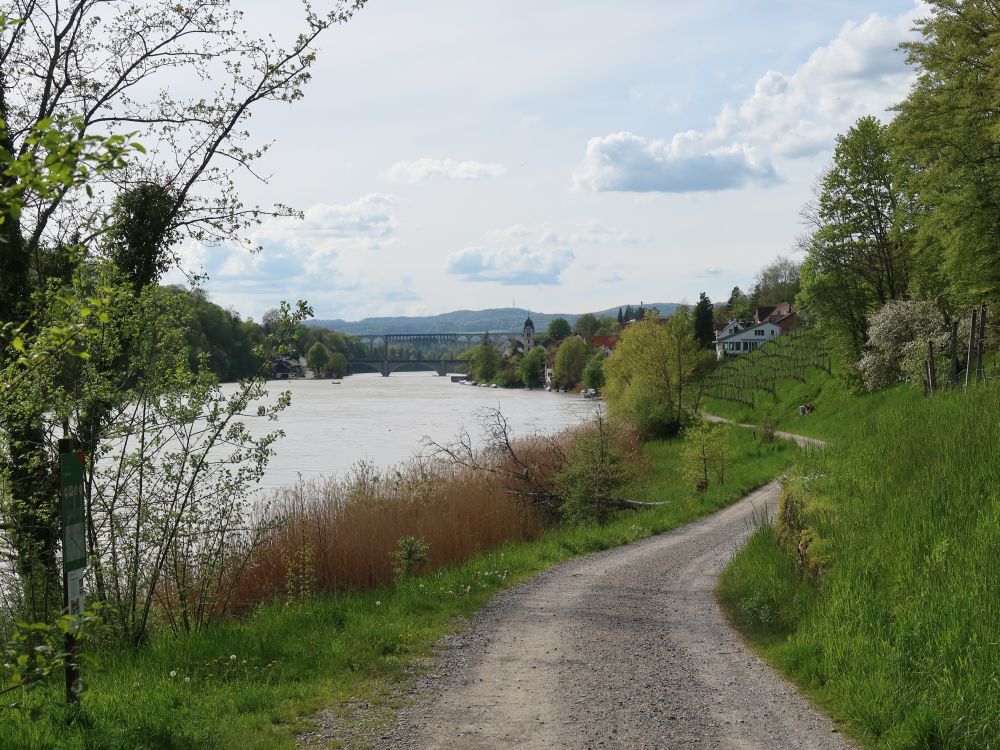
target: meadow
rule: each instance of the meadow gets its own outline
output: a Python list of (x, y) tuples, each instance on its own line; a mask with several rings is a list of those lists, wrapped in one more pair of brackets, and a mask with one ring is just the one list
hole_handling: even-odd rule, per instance
[[(156, 638), (144, 649), (120, 651), (113, 644), (97, 649), (85, 674), (87, 689), (79, 709), (62, 707), (60, 684), (55, 682), (34, 697), (36, 711), (0, 711), (0, 733), (4, 748), (184, 748), (291, 748), (296, 734), (310, 727), (303, 717), (320, 708), (342, 705), (352, 699), (391, 705), (417, 668), (432, 655), (435, 643), (498, 592), (542, 570), (579, 555), (600, 551), (673, 529), (735, 501), (786, 469), (800, 452), (788, 441), (759, 442), (747, 431), (724, 427), (729, 457), (726, 480), (696, 495), (680, 474), (680, 439), (645, 444), (646, 471), (622, 491), (629, 498), (665, 503), (641, 512), (618, 512), (608, 523), (525, 527), (504, 509), (503, 514), (525, 538), (503, 541), (485, 539), (461, 548), (455, 559), (436, 558), (432, 540), (427, 571), (391, 582), (391, 565), (386, 550), (364, 547), (373, 589), (322, 576), (320, 564), (314, 567), (316, 579), (298, 595), (250, 606), (249, 600), (278, 585), (288, 571), (265, 567), (259, 587), (249, 586), (245, 613), (189, 635)], [(390, 549), (401, 528), (383, 514), (359, 514), (334, 517), (328, 538), (359, 539), (377, 523), (391, 529), (378, 537)], [(308, 524), (286, 527), (307, 534), (316, 561), (321, 558), (315, 520), (332, 511), (321, 486), (289, 500), (299, 503)], [(433, 499), (401, 508), (397, 520), (418, 507), (433, 507)], [(431, 538), (430, 518), (448, 515), (423, 515), (423, 532)], [(467, 515), (455, 530), (469, 529), (473, 516)], [(277, 566), (280, 553), (264, 556)], [(495, 518), (484, 523), (495, 529)], [(339, 563), (327, 569), (340, 572)]]
[(834, 439), (823, 453), (804, 454), (783, 488), (782, 504), (774, 523), (760, 527), (722, 575), (718, 594), (730, 616), (763, 655), (793, 678), (868, 748), (936, 748), (989, 750), (1000, 747), (1000, 512), (1000, 419), (1000, 388), (993, 384), (924, 398), (917, 388), (903, 387), (871, 396), (851, 396), (828, 375), (784, 391), (774, 403), (790, 406), (812, 387), (817, 412), (802, 418), (781, 413), (729, 412), (738, 419), (772, 418), (782, 427)]

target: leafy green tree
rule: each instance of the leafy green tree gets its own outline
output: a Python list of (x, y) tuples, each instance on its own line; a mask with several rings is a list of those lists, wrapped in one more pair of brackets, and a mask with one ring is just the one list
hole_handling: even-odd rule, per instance
[(800, 288), (800, 265), (786, 256), (779, 256), (772, 262), (761, 268), (756, 278), (758, 303), (765, 306), (773, 306), (784, 301), (794, 303)]
[(693, 383), (699, 363), (700, 349), (694, 337), (690, 314), (681, 307), (666, 323), (662, 323), (655, 314), (626, 328), (614, 351), (603, 365), (607, 382), (604, 391), (612, 415), (629, 419), (647, 436), (668, 436), (676, 433), (687, 420), (691, 400), (688, 386)]
[(518, 370), (521, 380), (525, 387), (530, 388), (538, 387), (543, 384), (546, 353), (545, 349), (540, 346), (536, 346), (521, 358), (518, 366)]
[(500, 371), (502, 360), (500, 352), (491, 343), (484, 341), (471, 349), (469, 358), (471, 371), (478, 382), (491, 382)]
[(566, 319), (561, 317), (557, 317), (550, 322), (547, 331), (548, 337), (557, 341), (561, 341), (571, 334), (572, 330), (570, 325)]
[(618, 325), (624, 325), (625, 321), (623, 311), (621, 307), (618, 308), (617, 321)]
[(553, 380), (557, 386), (569, 389), (574, 387), (581, 381), (583, 370), (587, 361), (589, 350), (586, 344), (581, 338), (574, 336), (564, 340), (557, 350), (553, 367)]
[(331, 354), (329, 368), (335, 378), (344, 378), (348, 373), (349, 365), (347, 357), (341, 352), (336, 351)]
[(887, 127), (871, 116), (861, 117), (847, 133), (838, 137), (832, 166), (822, 178), (817, 202), (807, 210), (815, 229), (807, 242), (807, 257), (802, 269), (801, 303), (848, 346), (854, 360), (858, 358), (865, 340), (867, 316), (890, 300), (900, 298), (906, 291), (909, 266), (909, 229), (902, 217), (900, 190), (894, 175)]
[(711, 346), (715, 337), (714, 322), (714, 315), (713, 306), (708, 296), (703, 291), (699, 296), (699, 300), (694, 309), (693, 322), (694, 335), (700, 346), (707, 348)]
[(577, 523), (607, 520), (621, 505), (615, 494), (628, 479), (634, 475), (633, 467), (628, 463), (624, 454), (615, 447), (607, 420), (599, 412), (593, 430), (578, 437), (574, 442), (569, 462), (556, 477), (555, 481), (563, 500), (560, 510), (562, 517), (571, 523)]
[(598, 319), (598, 328), (595, 335), (609, 336), (614, 335), (616, 328), (616, 319), (611, 316), (603, 316)]
[(314, 372), (317, 377), (322, 377), (329, 371), (332, 359), (332, 354), (328, 348), (321, 342), (317, 342), (310, 348), (306, 354), (306, 361), (309, 368)]
[(573, 332), (577, 334), (588, 338), (596, 334), (601, 324), (597, 317), (591, 313), (585, 313), (578, 318), (573, 328)]
[(893, 149), (904, 190), (910, 200), (915, 229), (912, 296), (965, 307), (985, 299), (1000, 302), (1000, 223), (1000, 162), (997, 158), (997, 133), (1000, 122), (996, 101), (1000, 95), (1000, 77), (996, 64), (996, 40), (1000, 32), (1000, 7), (988, 0), (932, 0), (916, 25), (922, 38), (901, 45), (918, 76), (908, 97), (898, 107), (899, 113), (892, 126)]
[(593, 354), (588, 360), (583, 371), (583, 381), (586, 387), (598, 390), (604, 387), (605, 381), (603, 366), (604, 368), (605, 354), (599, 350)]

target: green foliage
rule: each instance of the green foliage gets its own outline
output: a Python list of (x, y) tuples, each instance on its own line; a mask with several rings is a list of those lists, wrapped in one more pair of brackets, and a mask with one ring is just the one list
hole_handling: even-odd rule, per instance
[(564, 339), (571, 334), (571, 326), (565, 318), (557, 317), (550, 322), (547, 330), (547, 334), (549, 338), (559, 341)]
[(397, 549), (389, 554), (393, 562), (394, 575), (397, 581), (409, 578), (423, 570), (429, 562), (428, 554), (431, 546), (423, 539), (410, 536), (399, 538), (397, 545)]
[(699, 345), (706, 348), (711, 346), (715, 336), (713, 306), (708, 296), (703, 291), (699, 296), (699, 300), (694, 309), (693, 316), (693, 323), (694, 335)]
[(605, 522), (617, 508), (616, 493), (631, 477), (633, 467), (625, 461), (625, 456), (613, 446), (611, 430), (602, 415), (598, 413), (593, 434), (582, 435), (574, 441), (572, 454), (566, 466), (556, 477), (556, 484), (564, 500), (560, 510), (562, 517), (571, 523)]
[(490, 382), (497, 376), (500, 371), (502, 360), (500, 351), (490, 343), (485, 341), (470, 350), (469, 359), (470, 369), (475, 379), (479, 382)]
[(573, 327), (573, 333), (588, 338), (596, 334), (601, 326), (601, 323), (596, 316), (591, 313), (585, 313), (579, 317)]
[(564, 340), (557, 350), (553, 366), (553, 383), (559, 387), (568, 389), (575, 388), (581, 380), (583, 372), (589, 354), (589, 350), (585, 342), (576, 336)]
[(866, 338), (868, 314), (888, 301), (902, 297), (907, 289), (911, 240), (905, 201), (893, 169), (888, 128), (871, 115), (862, 118), (845, 134), (838, 137), (832, 166), (823, 176), (816, 205), (810, 209), (815, 230), (808, 241), (807, 256), (801, 270), (800, 304), (804, 310), (816, 316), (823, 326), (847, 345), (856, 361)]
[(306, 353), (306, 361), (309, 368), (315, 373), (317, 377), (322, 377), (329, 371), (332, 359), (332, 355), (329, 349), (320, 342), (316, 342)]
[(178, 241), (180, 234), (176, 222), (177, 196), (172, 188), (149, 181), (124, 191), (117, 196), (111, 208), (108, 233), (104, 240), (112, 263), (130, 280), (136, 291), (149, 284), (156, 283), (175, 260), (170, 249)]
[(335, 378), (342, 378), (348, 374), (349, 364), (347, 357), (343, 353), (336, 351), (330, 355), (329, 369)]
[(602, 351), (595, 352), (588, 360), (583, 372), (583, 381), (586, 387), (592, 389), (599, 390), (605, 386), (604, 365), (606, 357)]
[(266, 337), (262, 327), (250, 319), (244, 320), (232, 310), (227, 310), (212, 302), (202, 289), (189, 289), (173, 286), (167, 288), (174, 294), (179, 296), (190, 308), (190, 314), (185, 314), (186, 326), (185, 336), (189, 349), (189, 365), (194, 371), (206, 365), (222, 382), (233, 382), (255, 375), (260, 368), (262, 354), (266, 344)]
[(545, 366), (546, 352), (544, 348), (540, 346), (536, 346), (522, 357), (518, 365), (518, 373), (524, 386), (528, 388), (540, 387), (544, 381), (544, 370)]
[(695, 421), (685, 429), (683, 454), (685, 479), (699, 492), (704, 492), (713, 480), (720, 484), (724, 484), (728, 456), (722, 426), (703, 420)]
[(676, 433), (685, 421), (696, 395), (689, 387), (693, 383), (699, 362), (699, 347), (694, 337), (690, 314), (681, 307), (664, 325), (654, 313), (642, 321), (631, 324), (624, 331), (614, 351), (604, 364), (606, 380), (605, 395), (612, 415), (629, 419), (647, 436), (668, 436)]
[(997, 36), (1000, 32), (1000, 8), (986, 0), (932, 0), (917, 27), (923, 38), (902, 44), (917, 75), (911, 94), (898, 106), (899, 114), (893, 124), (894, 149), (907, 196), (913, 201), (913, 215), (916, 225), (914, 283), (918, 297), (946, 301), (952, 309), (970, 307), (984, 298), (995, 304), (1000, 296), (1000, 230), (995, 217), (1000, 214), (1000, 163), (996, 160), (997, 129), (1000, 119), (995, 103), (1000, 89), (1000, 78), (995, 61)]
[(757, 275), (755, 290), (758, 305), (773, 306), (783, 302), (794, 303), (800, 289), (800, 265), (787, 257), (779, 256), (775, 260), (761, 268)]
[[(63, 614), (50, 623), (17, 623), (11, 635), (0, 644), (0, 694), (5, 708), (28, 711), (31, 718), (37, 719), (42, 706), (51, 707), (59, 702), (46, 688), (53, 678), (60, 677), (68, 664), (73, 663), (85, 669), (94, 665), (88, 653), (104, 631), (98, 607), (92, 607), (80, 615)], [(84, 692), (85, 682), (79, 677), (71, 688), (78, 698)], [(77, 652), (73, 655), (67, 650), (66, 637), (71, 636), (75, 639)]]

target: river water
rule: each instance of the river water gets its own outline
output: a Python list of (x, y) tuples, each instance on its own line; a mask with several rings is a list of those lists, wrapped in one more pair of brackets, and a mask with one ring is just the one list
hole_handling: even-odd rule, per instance
[[(511, 424), (514, 434), (555, 433), (590, 419), (599, 404), (576, 394), (548, 393), (540, 390), (498, 389), (463, 386), (429, 373), (396, 373), (385, 379), (379, 375), (352, 375), (335, 384), (328, 380), (271, 381), (268, 386), (272, 398), (285, 389), (292, 393), (292, 404), (280, 416), (277, 424), (287, 435), (279, 442), (261, 486), (266, 491), (304, 479), (341, 474), (358, 460), (369, 460), (383, 469), (419, 453), (424, 436), (442, 443), (452, 440), (465, 427), (475, 440), (479, 433), (475, 412), (485, 407), (499, 408)], [(247, 421), (252, 431), (273, 429), (275, 424), (253, 419)]]

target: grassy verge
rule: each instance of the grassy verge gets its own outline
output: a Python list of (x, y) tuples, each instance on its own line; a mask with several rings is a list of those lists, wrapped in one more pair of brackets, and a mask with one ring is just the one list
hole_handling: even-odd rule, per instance
[(1000, 557), (1000, 420), (1000, 390), (992, 386), (925, 399), (908, 399), (900, 409), (888, 393), (882, 409), (859, 417), (856, 426), (823, 454), (803, 456), (789, 483), (776, 526), (759, 529), (722, 576), (719, 595), (730, 616), (771, 661), (797, 681), (871, 748), (935, 748), (991, 750), (1000, 747)]
[[(651, 475), (629, 488), (630, 497), (671, 501), (667, 505), (639, 513), (622, 513), (605, 525), (554, 528), (535, 541), (511, 543), (452, 567), (390, 587), (314, 599), (294, 606), (264, 605), (245, 619), (223, 623), (194, 636), (159, 640), (139, 652), (98, 654), (99, 667), (87, 671), (89, 689), (78, 713), (46, 707), (37, 718), (10, 711), (0, 712), (0, 745), (4, 748), (241, 748), (292, 748), (295, 731), (305, 728), (297, 717), (365, 691), (384, 693), (380, 688), (406, 679), (406, 667), (428, 656), (439, 637), (456, 627), (456, 617), (469, 614), (501, 590), (541, 570), (576, 556), (610, 548), (676, 527), (737, 500), (748, 491), (770, 480), (795, 459), (799, 452), (789, 443), (758, 444), (746, 431), (731, 429), (726, 434), (731, 456), (725, 485), (715, 486), (694, 498), (678, 475), (680, 441), (647, 444)], [(58, 687), (54, 684), (48, 697), (58, 701)]]
[[(775, 396), (762, 391), (755, 392), (755, 404), (753, 408), (732, 401), (706, 397), (703, 407), (706, 412), (742, 423), (752, 424), (773, 423), (776, 429), (833, 441), (848, 437), (859, 423), (870, 413), (875, 412), (909, 409), (924, 398), (918, 388), (906, 385), (871, 394), (857, 395), (848, 389), (841, 378), (818, 369), (807, 370), (805, 382), (793, 379), (778, 380)], [(798, 405), (810, 403), (815, 407), (811, 414), (799, 416)]]

